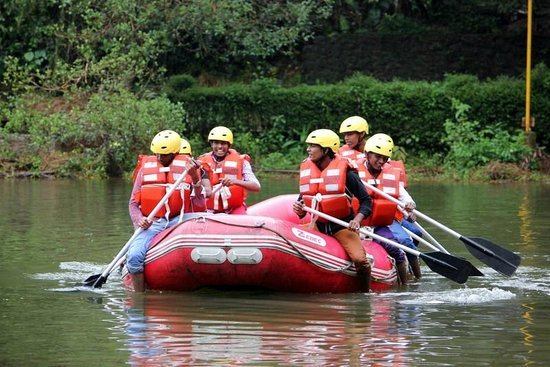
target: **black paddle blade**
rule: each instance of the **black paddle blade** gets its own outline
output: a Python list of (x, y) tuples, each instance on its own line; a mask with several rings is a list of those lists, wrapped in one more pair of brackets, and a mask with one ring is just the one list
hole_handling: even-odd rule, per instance
[(482, 262), (504, 275), (510, 276), (514, 274), (521, 261), (520, 256), (490, 241), (483, 238), (469, 237), (460, 237), (460, 240), (466, 244), (468, 251)]
[(472, 276), (484, 276), (484, 275), (481, 271), (471, 264), (471, 270), (469, 275)]
[(456, 257), (452, 255), (441, 252), (431, 252), (429, 253), (420, 253), (419, 255), (431, 270), (440, 274), (460, 284), (466, 283), (471, 272), (475, 269), (471, 263), (464, 259)]
[(96, 274), (87, 278), (83, 283), (84, 286), (94, 287), (95, 288), (101, 288), (104, 283), (106, 283), (107, 279), (108, 278), (104, 277), (100, 274)]

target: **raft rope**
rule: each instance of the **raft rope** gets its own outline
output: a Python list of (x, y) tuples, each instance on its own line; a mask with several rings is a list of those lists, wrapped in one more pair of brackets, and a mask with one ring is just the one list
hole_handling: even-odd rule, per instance
[(291, 241), (275, 229), (268, 227), (265, 222), (258, 222), (250, 225), (234, 223), (222, 220), (221, 218), (213, 218), (213, 216), (199, 216), (197, 217), (190, 218), (181, 223), (184, 223), (191, 220), (200, 220), (198, 219), (206, 220), (206, 219), (223, 224), (228, 225), (239, 227), (250, 228), (262, 228), (272, 232), (281, 238), (291, 247), (303, 258), (307, 261), (325, 270), (333, 272), (343, 272), (347, 270), (355, 271), (354, 263), (350, 262), (347, 266), (339, 268), (331, 267), (321, 263), (313, 259), (307, 255)]

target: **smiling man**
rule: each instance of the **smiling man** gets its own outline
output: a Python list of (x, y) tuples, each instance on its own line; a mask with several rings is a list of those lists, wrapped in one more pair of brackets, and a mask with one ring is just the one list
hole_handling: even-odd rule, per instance
[(250, 158), (248, 155), (239, 153), (231, 147), (233, 143), (233, 134), (231, 130), (223, 126), (217, 126), (210, 131), (208, 138), (212, 151), (202, 155), (198, 158), (210, 166), (209, 175), (212, 186), (212, 191), (213, 195), (207, 200), (207, 207), (209, 211), (216, 213), (239, 214), (246, 214), (246, 202), (247, 191), (258, 192), (261, 190), (261, 185), (252, 170), (250, 163)]
[[(357, 161), (359, 176), (367, 183), (376, 187), (406, 204), (402, 209), (411, 215), (416, 206), (415, 202), (405, 188), (401, 176), (403, 172), (401, 169), (388, 164), (393, 152), (394, 146), (393, 138), (385, 134), (375, 134), (366, 141), (365, 150), (366, 157)], [(416, 247), (412, 239), (403, 228), (404, 218), (402, 213), (396, 207), (393, 222), (387, 227), (395, 239), (400, 243), (416, 251)], [(381, 244), (395, 260), (397, 267), (400, 280), (402, 284), (407, 284), (407, 266), (405, 262), (405, 258), (402, 251), (385, 244)], [(405, 253), (414, 275), (418, 280), (421, 276), (420, 264), (418, 256), (407, 253)], [(375, 209), (378, 201), (387, 201), (373, 192), (369, 192), (372, 198)], [(385, 237), (388, 237), (383, 233), (379, 232), (386, 226), (375, 227), (375, 232)]]

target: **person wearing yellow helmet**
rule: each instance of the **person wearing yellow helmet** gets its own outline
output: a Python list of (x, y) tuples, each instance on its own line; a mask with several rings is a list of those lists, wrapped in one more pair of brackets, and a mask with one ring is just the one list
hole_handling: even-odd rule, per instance
[[(297, 201), (293, 203), (293, 211), (302, 219), (305, 215), (304, 206), (314, 206), (320, 211), (342, 220), (349, 222), (349, 228), (318, 218), (314, 219), (313, 224), (320, 232), (334, 236), (342, 246), (355, 265), (362, 289), (368, 292), (370, 284), (370, 278), (371, 266), (368, 260), (359, 235), (360, 221), (371, 214), (371, 200), (360, 179), (356, 170), (351, 166), (349, 161), (336, 156), (340, 143), (339, 136), (333, 131), (326, 129), (319, 129), (310, 133), (306, 139), (308, 158), (303, 161), (300, 167), (300, 194)], [(356, 197), (360, 204), (356, 214), (352, 208), (350, 197)], [(323, 200), (318, 200), (320, 196)]]
[[(137, 172), (129, 202), (129, 211), (134, 227), (143, 229), (132, 242), (128, 249), (126, 264), (132, 280), (134, 291), (142, 293), (145, 289), (145, 282), (143, 270), (145, 257), (149, 244), (155, 235), (167, 228), (176, 224), (184, 218), (184, 214), (192, 211), (193, 204), (205, 208), (205, 199), (200, 188), (200, 170), (195, 163), (186, 156), (178, 154), (181, 148), (181, 138), (179, 134), (171, 130), (160, 131), (153, 139), (150, 148), (154, 155), (142, 157), (142, 166)], [(169, 198), (166, 205), (156, 213), (154, 221), (148, 220), (148, 216), (152, 213), (157, 204), (161, 201), (169, 189), (184, 172), (187, 172), (181, 187), (177, 188)], [(191, 190), (198, 190), (195, 196), (191, 199)]]
[(339, 153), (342, 157), (351, 159), (352, 160), (356, 160), (364, 157), (364, 149), (366, 141), (366, 137), (369, 132), (369, 127), (367, 122), (363, 117), (357, 116), (352, 116), (347, 118), (341, 123), (339, 133), (343, 134), (344, 140), (346, 144), (339, 149)]
[[(360, 176), (365, 182), (382, 190), (398, 199), (406, 204), (404, 211), (410, 215), (416, 206), (415, 202), (405, 188), (400, 177), (402, 173), (401, 169), (387, 164), (392, 155), (394, 147), (393, 139), (389, 135), (383, 134), (375, 134), (366, 141), (365, 148), (366, 158), (356, 160)], [(397, 242), (416, 250), (413, 240), (402, 228), (403, 214), (395, 204), (387, 204), (387, 200), (380, 197), (366, 188), (373, 199), (374, 207), (391, 206), (394, 212), (387, 211), (391, 216), (389, 223), (382, 226), (375, 222), (370, 224), (375, 226), (375, 232), (388, 238), (386, 227), (390, 230), (392, 236)], [(382, 244), (388, 252), (396, 261), (399, 277), (402, 284), (406, 284), (408, 271), (405, 259), (405, 254), (408, 259), (415, 277), (420, 278), (421, 274), (419, 261), (418, 257), (397, 249), (390, 245)], [(377, 217), (375, 213), (373, 220)]]
[(259, 181), (253, 172), (250, 162), (250, 157), (245, 154), (241, 154), (231, 147), (233, 143), (233, 134), (231, 130), (224, 126), (218, 126), (209, 131), (208, 140), (212, 150), (200, 156), (199, 159), (210, 167), (208, 174), (211, 182), (213, 195), (208, 199), (207, 204), (208, 211), (216, 213), (239, 214), (246, 214), (246, 203), (247, 191), (258, 192), (262, 189)]

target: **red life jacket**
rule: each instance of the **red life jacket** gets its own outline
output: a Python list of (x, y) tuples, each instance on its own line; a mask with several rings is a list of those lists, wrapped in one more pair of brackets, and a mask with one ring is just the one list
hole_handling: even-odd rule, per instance
[[(327, 167), (322, 171), (309, 159), (304, 160), (301, 164), (300, 169), (300, 178), (299, 182), (300, 188), (300, 192), (306, 206), (311, 207), (316, 195), (321, 194), (321, 201), (314, 200), (319, 211), (337, 218), (344, 218), (352, 214), (351, 199), (345, 192), (346, 186), (346, 174), (350, 166), (348, 160), (337, 157), (331, 161)], [(318, 222), (328, 222), (323, 218), (318, 218)]]
[[(169, 189), (171, 184), (175, 183), (180, 176), (185, 171), (185, 167), (189, 157), (184, 155), (177, 155), (168, 167), (164, 167), (158, 160), (156, 156), (143, 156), (141, 160), (142, 182), (141, 189), (134, 194), (134, 199), (140, 206), (141, 211), (143, 215), (148, 216), (164, 196)], [(155, 217), (159, 218), (164, 217), (172, 218), (180, 214), (182, 209), (186, 212), (192, 212), (190, 196), (192, 187), (192, 178), (187, 174), (180, 187), (174, 191), (163, 208), (156, 213)]]
[[(219, 184), (220, 180), (226, 177), (242, 180), (243, 178), (242, 172), (244, 160), (250, 161), (250, 157), (246, 154), (242, 155), (233, 149), (229, 149), (228, 153), (224, 159), (219, 162), (214, 159), (211, 152), (205, 153), (198, 158), (210, 168), (207, 171), (213, 188), (215, 191), (215, 185)], [(247, 190), (241, 186), (237, 185), (233, 185), (228, 188), (231, 196), (227, 198), (221, 190), (216, 191), (207, 201), (207, 208), (217, 213), (230, 211), (235, 208), (242, 206), (246, 200), (247, 194)]]
[(365, 154), (355, 149), (350, 148), (348, 145), (343, 145), (343, 146), (339, 148), (339, 155), (343, 158), (350, 159), (354, 161), (365, 157)]
[[(377, 186), (381, 190), (396, 198), (399, 198), (400, 180), (401, 170), (385, 164), (376, 179), (374, 178), (365, 165), (366, 159), (361, 159), (357, 161), (358, 171), (361, 180), (373, 186)], [(383, 226), (391, 224), (395, 218), (402, 218), (402, 214), (397, 209), (397, 204), (388, 200), (366, 187), (367, 190), (373, 201), (372, 210), (372, 214), (361, 222), (361, 225), (374, 226)], [(354, 203), (354, 207), (359, 203)]]

